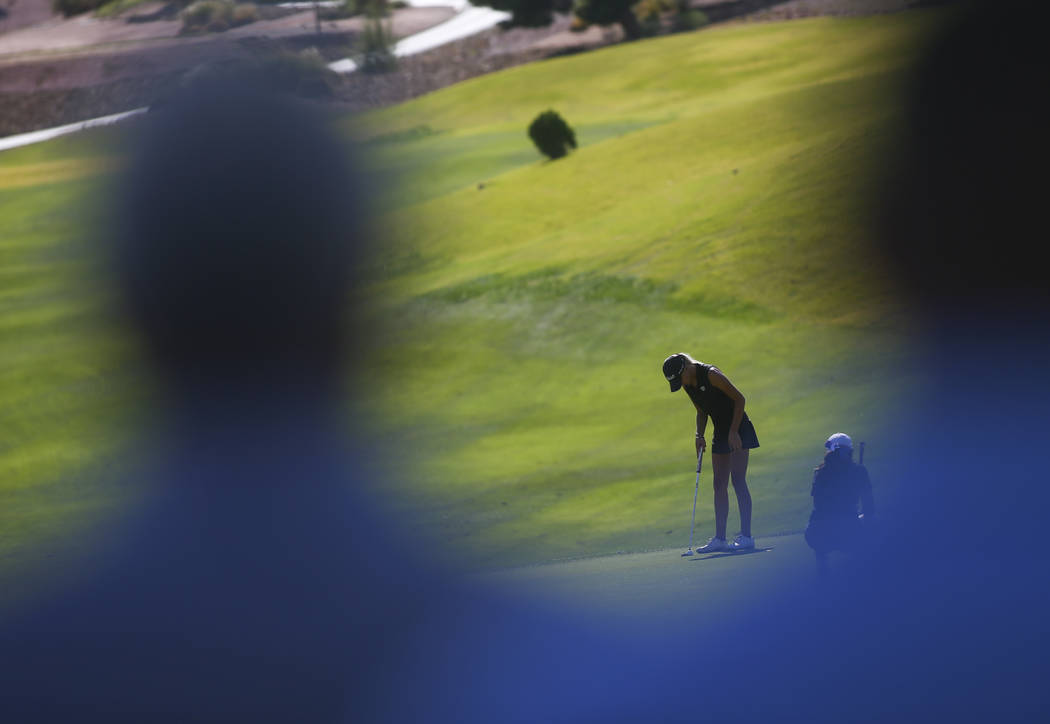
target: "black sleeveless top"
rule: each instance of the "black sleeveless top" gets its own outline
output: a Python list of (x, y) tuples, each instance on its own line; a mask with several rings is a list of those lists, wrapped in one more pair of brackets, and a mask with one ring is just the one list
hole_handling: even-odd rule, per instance
[(729, 396), (712, 385), (709, 378), (709, 371), (714, 366), (700, 362), (694, 365), (697, 372), (697, 386), (693, 387), (683, 384), (683, 388), (695, 405), (702, 409), (712, 420), (717, 427), (731, 424), (734, 408), (734, 402)]

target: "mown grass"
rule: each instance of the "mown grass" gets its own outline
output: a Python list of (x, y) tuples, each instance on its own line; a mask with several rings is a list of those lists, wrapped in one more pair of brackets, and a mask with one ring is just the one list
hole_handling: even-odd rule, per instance
[[(823, 437), (841, 428), (868, 440), (874, 478), (887, 499), (894, 487), (878, 456), (905, 435), (892, 415), (896, 399), (922, 380), (910, 364), (913, 341), (905, 307), (874, 247), (870, 209), (879, 192), (881, 159), (893, 146), (901, 85), (937, 15), (924, 12), (874, 18), (731, 27), (628, 45), (488, 76), (346, 124), (382, 159), (412, 159), (415, 170), (385, 217), (391, 235), (363, 295), (375, 329), (364, 350), (381, 438), (391, 442), (403, 507), (421, 512), (419, 528), (486, 567), (683, 544), (687, 531), (692, 482), (692, 408), (681, 394), (671, 397), (657, 369), (665, 355), (682, 350), (719, 365), (744, 391), (762, 443), (750, 463), (756, 530), (763, 534), (801, 529), (808, 513), (810, 469), (820, 461)], [(590, 127), (633, 127), (623, 133), (599, 134), (565, 160), (526, 159), (524, 129), (536, 112), (554, 107), (587, 139)], [(711, 533), (710, 493), (705, 485), (697, 515), (700, 535)], [(476, 142), (483, 153), (448, 153)]]
[[(667, 354), (682, 350), (719, 365), (744, 392), (761, 440), (751, 464), (756, 533), (767, 534), (804, 526), (810, 473), (826, 435), (841, 428), (869, 441), (876, 487), (886, 494), (893, 486), (876, 453), (903, 436), (892, 416), (895, 399), (921, 380), (909, 364), (911, 331), (891, 279), (874, 254), (868, 216), (881, 156), (893, 143), (900, 84), (938, 14), (924, 11), (881, 17), (733, 26), (631, 44), (500, 72), (340, 124), (372, 158), (386, 236), (364, 265), (365, 279), (354, 294), (367, 322), (356, 359), (365, 382), (355, 393), (362, 428), (386, 454), (391, 505), (428, 541), (477, 566), (495, 566), (679, 545), (685, 540), (693, 481), (692, 409), (682, 394), (670, 396), (657, 367)], [(0, 247), (5, 282), (0, 300), (0, 331), (11, 351), (0, 364), (0, 396), (7, 434), (0, 456), (0, 576), (57, 533), (120, 505), (129, 495), (103, 466), (126, 459), (134, 428), (148, 417), (148, 393), (127, 337), (107, 314), (108, 286), (85, 230), (102, 226), (100, 190), (120, 159), (120, 129), (109, 128), (0, 155)], [(553, 106), (575, 127), (582, 147), (563, 161), (544, 162), (524, 133), (534, 115)], [(711, 533), (710, 494), (704, 491), (697, 513), (698, 536)]]
[(0, 423), (4, 432), (0, 448), (0, 573), (7, 603), (32, 587), (38, 579), (31, 574), (44, 551), (83, 549), (83, 531), (94, 529), (131, 497), (118, 474), (129, 469), (135, 451), (128, 448), (132, 430), (141, 424), (144, 385), (129, 344), (109, 310), (109, 300), (93, 233), (103, 226), (100, 179), (119, 161), (111, 154), (97, 154), (109, 142), (107, 133), (58, 144), (30, 147), (0, 155), (0, 280), (0, 341), (5, 352), (0, 363)]

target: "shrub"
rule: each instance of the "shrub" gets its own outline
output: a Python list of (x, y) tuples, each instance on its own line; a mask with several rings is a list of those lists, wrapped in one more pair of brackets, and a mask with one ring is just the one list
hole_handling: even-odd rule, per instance
[(257, 21), (259, 17), (258, 9), (256, 5), (252, 3), (238, 3), (233, 7), (232, 16), (232, 24), (234, 27), (251, 23)]
[(55, 11), (67, 16), (75, 15), (97, 9), (108, 0), (52, 0), (52, 6)]
[(221, 32), (232, 26), (233, 4), (225, 0), (198, 0), (187, 7), (183, 12), (182, 16), (183, 24), (181, 32), (187, 34), (207, 32)]
[(663, 27), (660, 16), (658, 15), (654, 15), (640, 21), (641, 30), (644, 37), (652, 37), (661, 34)]
[(386, 0), (359, 0), (359, 11), (364, 13), (370, 18), (389, 17), (391, 13), (391, 9), (392, 5)]
[(632, 9), (636, 0), (577, 0), (575, 7), (575, 14), (588, 23), (604, 26), (618, 24), (623, 28), (626, 39), (631, 40), (637, 39), (643, 36), (643, 29)]
[(199, 0), (189, 5), (182, 13), (183, 25), (181, 33), (186, 34), (192, 34), (206, 32), (222, 32), (231, 28), (258, 20), (258, 12), (256, 6), (251, 3), (242, 3), (236, 4), (230, 0)]
[(674, 31), (678, 32), (696, 30), (709, 24), (709, 19), (703, 12), (698, 10), (689, 9), (675, 14), (672, 27)]
[(489, 0), (492, 7), (501, 10), (510, 11), (512, 16), (510, 20), (506, 22), (506, 27), (546, 27), (552, 23), (555, 6), (555, 0)]
[(334, 7), (318, 8), (316, 12), (321, 20), (336, 20), (348, 18), (362, 13), (362, 4), (356, 0), (343, 0), (342, 3)]
[[(130, 10), (146, 3), (149, 0), (104, 0), (103, 4), (95, 11), (94, 16), (100, 18), (107, 18), (116, 17)], [(141, 18), (158, 19), (175, 10), (170, 6), (166, 5), (157, 10), (129, 15), (126, 22), (144, 22)]]
[(675, 3), (670, 0), (639, 0), (632, 9), (637, 18), (641, 21), (650, 21), (656, 19), (658, 20), (661, 14), (667, 13), (675, 9)]
[(365, 23), (359, 42), (357, 66), (364, 72), (377, 73), (392, 71), (396, 68), (397, 60), (393, 52), (395, 43), (389, 21), (385, 22), (376, 14), (372, 14)]
[(552, 109), (539, 114), (528, 127), (528, 134), (539, 150), (551, 159), (557, 159), (566, 155), (570, 148), (577, 148), (575, 133), (562, 117)]

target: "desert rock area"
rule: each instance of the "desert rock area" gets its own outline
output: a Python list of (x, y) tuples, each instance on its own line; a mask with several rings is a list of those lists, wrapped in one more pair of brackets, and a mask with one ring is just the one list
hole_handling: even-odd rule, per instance
[[(152, 0), (103, 14), (98, 11), (65, 17), (53, 10), (50, 0), (0, 0), (0, 137), (121, 112), (156, 103), (180, 83), (187, 73), (203, 67), (234, 63), (288, 62), (293, 55), (330, 62), (350, 55), (365, 23), (361, 16), (318, 22), (312, 9), (257, 5), (256, 21), (220, 32), (185, 35), (178, 5)], [(619, 26), (574, 28), (571, 15), (557, 14), (551, 26), (540, 28), (495, 28), (401, 60), (395, 71), (381, 74), (358, 73), (341, 76), (319, 70), (324, 79), (293, 83), (292, 91), (354, 110), (393, 104), (487, 72), (555, 55), (577, 52), (624, 40)], [(864, 14), (899, 11), (921, 3), (916, 0), (793, 0), (789, 2), (694, 0), (693, 6), (705, 11), (712, 23), (779, 20), (827, 14)], [(420, 7), (401, 6), (391, 9), (388, 23), (395, 41), (444, 23), (458, 13), (452, 6), (428, 5)]]

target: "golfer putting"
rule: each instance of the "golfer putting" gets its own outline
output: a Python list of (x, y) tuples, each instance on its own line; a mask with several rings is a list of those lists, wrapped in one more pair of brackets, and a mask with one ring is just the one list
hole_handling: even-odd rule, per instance
[[(756, 431), (746, 413), (744, 396), (716, 366), (696, 361), (683, 352), (664, 359), (663, 372), (672, 393), (683, 387), (696, 409), (696, 425), (695, 446), (699, 474), (701, 453), (708, 448), (705, 436), (709, 417), (715, 426), (710, 457), (713, 474), (715, 521), (715, 535), (704, 545), (696, 549), (696, 554), (755, 549), (751, 530), (752, 502), (746, 479), (750, 449), (760, 447)], [(731, 480), (736, 494), (740, 517), (740, 532), (731, 543), (727, 541), (726, 531), (729, 508), (728, 486)]]

